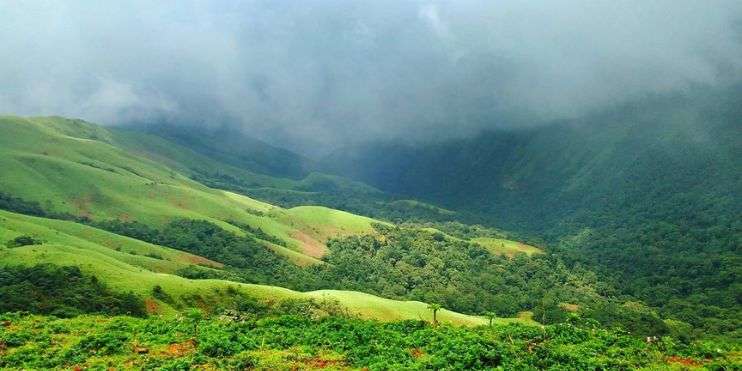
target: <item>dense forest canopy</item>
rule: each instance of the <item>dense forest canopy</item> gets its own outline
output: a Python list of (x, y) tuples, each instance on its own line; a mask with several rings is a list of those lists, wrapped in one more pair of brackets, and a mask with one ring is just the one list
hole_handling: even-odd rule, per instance
[[(689, 92), (650, 98), (580, 119), (529, 130), (484, 133), (476, 138), (425, 146), (381, 144), (348, 149), (326, 161), (327, 166), (338, 172), (367, 182), (383, 190), (439, 203), (451, 209), (471, 212), (500, 227), (543, 238), (552, 253), (573, 264), (580, 263), (594, 268), (622, 294), (633, 296), (696, 325), (706, 321), (710, 332), (738, 330), (740, 324), (738, 316), (741, 266), (742, 227), (739, 217), (742, 213), (742, 142), (739, 135), (742, 100), (740, 85), (722, 89), (699, 89)], [(708, 320), (717, 315), (726, 320)]]

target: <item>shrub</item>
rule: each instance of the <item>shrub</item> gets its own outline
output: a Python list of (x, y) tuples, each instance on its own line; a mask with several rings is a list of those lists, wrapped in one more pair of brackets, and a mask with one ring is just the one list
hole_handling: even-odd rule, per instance
[(6, 246), (10, 248), (31, 245), (39, 245), (43, 243), (43, 241), (27, 235), (21, 235), (7, 242)]

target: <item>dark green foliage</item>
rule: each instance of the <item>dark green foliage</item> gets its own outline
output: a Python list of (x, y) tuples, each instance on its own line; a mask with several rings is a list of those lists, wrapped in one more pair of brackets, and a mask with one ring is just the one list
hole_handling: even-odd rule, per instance
[(230, 221), (229, 223), (237, 227), (259, 239), (271, 242), (278, 245), (286, 247), (287, 246), (286, 242), (281, 239), (269, 234), (265, 232), (260, 228), (256, 228), (244, 223), (240, 223), (235, 221)]
[(114, 219), (110, 220), (99, 221), (88, 223), (97, 228), (103, 229), (118, 234), (149, 242), (155, 243), (159, 237), (160, 232), (156, 229), (138, 221), (122, 221)]
[(3, 192), (0, 192), (0, 209), (11, 211), (28, 215), (41, 216), (45, 216), (46, 213), (42, 207), (36, 202), (26, 201), (20, 198), (15, 197)]
[(389, 298), (439, 303), (445, 308), (464, 313), (482, 313), (489, 312), (502, 317), (511, 317), (524, 310), (534, 311), (534, 319), (543, 323), (558, 323), (567, 321), (570, 314), (563, 306), (567, 303), (577, 305), (582, 316), (596, 320), (603, 326), (622, 328), (638, 335), (649, 336), (666, 335), (669, 330), (662, 320), (654, 311), (642, 304), (613, 298), (616, 289), (599, 281), (595, 274), (578, 266), (568, 267), (557, 257), (550, 255), (528, 257), (521, 255), (511, 258), (493, 255), (477, 245), (463, 241), (437, 238), (437, 234), (417, 229), (395, 228), (378, 225), (376, 235), (346, 237), (329, 241), (329, 254), (324, 258), (329, 264), (307, 268), (314, 273), (302, 282), (301, 288), (317, 289), (327, 287), (367, 292)]
[(217, 279), (237, 281), (241, 280), (237, 274), (233, 272), (203, 267), (195, 265), (188, 265), (187, 267), (181, 268), (176, 271), (175, 274), (190, 279)]
[(155, 285), (152, 290), (152, 297), (161, 301), (172, 304), (174, 303), (174, 301), (172, 297), (164, 291), (160, 285)]
[(15, 238), (7, 242), (6, 246), (10, 248), (31, 245), (36, 245), (41, 244), (44, 242), (31, 236), (23, 235)]
[(449, 221), (456, 219), (457, 213), (450, 212), (427, 204), (398, 199), (375, 190), (347, 186), (333, 185), (326, 182), (309, 182), (296, 188), (288, 189), (268, 187), (255, 184), (251, 181), (222, 174), (212, 174), (200, 173), (192, 176), (194, 180), (214, 188), (230, 190), (286, 208), (307, 205), (321, 205), (353, 213), (391, 222)]
[[(377, 236), (357, 236), (331, 240), (328, 245), (330, 252), (325, 259), (329, 264), (312, 268), (321, 282), (333, 283), (333, 287), (368, 292), (386, 297), (438, 303), (452, 310), (469, 313), (495, 312), (501, 316), (514, 316), (518, 311), (533, 309), (547, 292), (554, 292), (562, 302), (588, 302), (602, 293), (593, 276), (585, 270), (569, 270), (555, 258), (547, 256), (528, 258), (524, 256), (510, 258), (493, 255), (478, 245), (458, 240), (437, 239), (435, 234), (420, 230), (377, 226)], [(580, 292), (565, 284), (568, 276), (585, 286)]]
[[(593, 273), (579, 267), (568, 268), (560, 259), (550, 255), (528, 257), (521, 255), (511, 258), (493, 255), (478, 245), (415, 228), (398, 228), (376, 225), (376, 235), (353, 236), (328, 242), (329, 254), (324, 258), (328, 264), (300, 268), (269, 252), (252, 238), (235, 236), (208, 221), (174, 220), (161, 230), (125, 222), (109, 222), (102, 224), (116, 232), (147, 231), (140, 236), (149, 236), (151, 242), (191, 252), (227, 264), (226, 272), (192, 265), (177, 272), (181, 276), (197, 279), (217, 278), (259, 283), (269, 283), (300, 290), (343, 289), (366, 292), (389, 298), (439, 303), (445, 308), (466, 313), (493, 312), (500, 316), (511, 317), (524, 310), (533, 310), (536, 319), (545, 323), (557, 323), (567, 320), (567, 313), (559, 306), (565, 303), (579, 304), (585, 316), (599, 320), (603, 325), (626, 328), (637, 334), (656, 336), (668, 332), (656, 314), (649, 320), (641, 320), (607, 298), (615, 293), (615, 289), (600, 282)], [(449, 224), (446, 229), (451, 232), (475, 233), (458, 224)], [(476, 231), (496, 236), (498, 232), (475, 226)]]
[(635, 334), (656, 336), (661, 335), (666, 335), (671, 331), (668, 327), (661, 319), (656, 312), (645, 306), (635, 303), (629, 302), (621, 304), (613, 302), (600, 302), (585, 310), (585, 315), (596, 320), (603, 325), (608, 327), (619, 326), (630, 332)]
[(83, 275), (78, 267), (59, 267), (51, 265), (37, 265), (29, 267), (0, 267), (0, 313), (18, 311), (25, 311), (33, 313), (50, 314), (62, 317), (69, 317), (85, 313), (93, 313), (141, 315), (145, 315), (143, 302), (133, 294), (121, 294), (113, 293), (102, 283), (95, 278)]
[(126, 222), (114, 220), (92, 223), (96, 227), (115, 233), (135, 238), (152, 243), (179, 249), (223, 263), (227, 266), (227, 272), (196, 266), (190, 266), (179, 270), (175, 273), (188, 278), (199, 279), (219, 278), (254, 283), (282, 284), (293, 286), (293, 282), (301, 282), (304, 278), (303, 271), (280, 256), (270, 251), (260, 242), (249, 236), (242, 237), (227, 231), (209, 221), (182, 219), (172, 221), (159, 230), (138, 222)]
[(147, 257), (149, 257), (154, 259), (163, 260), (163, 257), (160, 255), (156, 253), (148, 253), (144, 255)]
[(311, 166), (311, 160), (287, 150), (273, 146), (247, 135), (243, 132), (226, 126), (219, 128), (207, 128), (197, 125), (179, 125), (178, 130), (173, 130), (172, 126), (148, 123), (139, 127), (134, 126), (130, 129), (139, 129), (184, 146), (191, 150), (228, 165), (235, 166), (255, 173), (266, 174), (283, 178), (300, 178), (307, 175)]
[[(248, 188), (230, 186), (226, 188), (286, 208), (305, 205), (320, 205), (378, 219), (397, 223), (406, 222), (436, 221), (441, 222), (451, 221), (460, 217), (458, 213), (445, 210), (427, 204), (399, 199), (379, 192), (375, 193), (364, 192), (351, 189), (339, 189), (335, 191), (305, 191), (287, 190), (275, 188)], [(209, 183), (202, 178), (198, 179), (202, 182)]]
[(86, 216), (77, 216), (67, 213), (52, 212), (44, 208), (37, 202), (24, 200), (1, 191), (0, 192), (0, 209), (28, 215), (58, 219), (75, 221), (77, 222), (86, 223), (90, 221)]
[(240, 237), (230, 232), (228, 232), (211, 222), (181, 219), (173, 221), (165, 226), (155, 241), (155, 243), (183, 250), (218, 261), (239, 270), (240, 276), (251, 282), (274, 282), (280, 270), (294, 268), (287, 260), (269, 251), (260, 243), (251, 237)]

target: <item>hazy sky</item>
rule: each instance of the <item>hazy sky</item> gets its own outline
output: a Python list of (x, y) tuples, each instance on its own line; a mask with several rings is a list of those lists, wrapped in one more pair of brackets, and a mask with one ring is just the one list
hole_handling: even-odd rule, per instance
[(600, 1), (415, 1), (351, 0), (183, 1), (145, 1), (0, 1), (0, 112), (27, 115), (53, 114), (78, 117), (105, 124), (162, 120), (211, 126), (229, 122), (259, 136), (316, 152), (316, 147), (369, 138), (447, 136), (505, 124), (508, 117), (546, 118), (567, 117), (650, 93), (686, 88), (694, 84), (718, 84), (742, 77), (742, 1), (622, 0)]

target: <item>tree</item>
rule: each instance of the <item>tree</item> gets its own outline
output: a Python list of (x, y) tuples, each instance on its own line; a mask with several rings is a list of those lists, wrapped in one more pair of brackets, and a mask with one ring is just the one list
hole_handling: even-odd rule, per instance
[(489, 326), (491, 327), (493, 323), (494, 318), (496, 318), (496, 314), (493, 312), (489, 311), (484, 313), (485, 317), (487, 317), (489, 321)]
[(201, 320), (203, 320), (204, 316), (201, 310), (193, 308), (186, 312), (186, 317), (191, 323), (193, 327), (193, 334), (194, 342), (198, 344), (198, 327)]
[(437, 325), (438, 324), (437, 317), (437, 312), (442, 308), (440, 304), (431, 303), (433, 304), (429, 304), (427, 308), (432, 311), (433, 317), (433, 325)]

